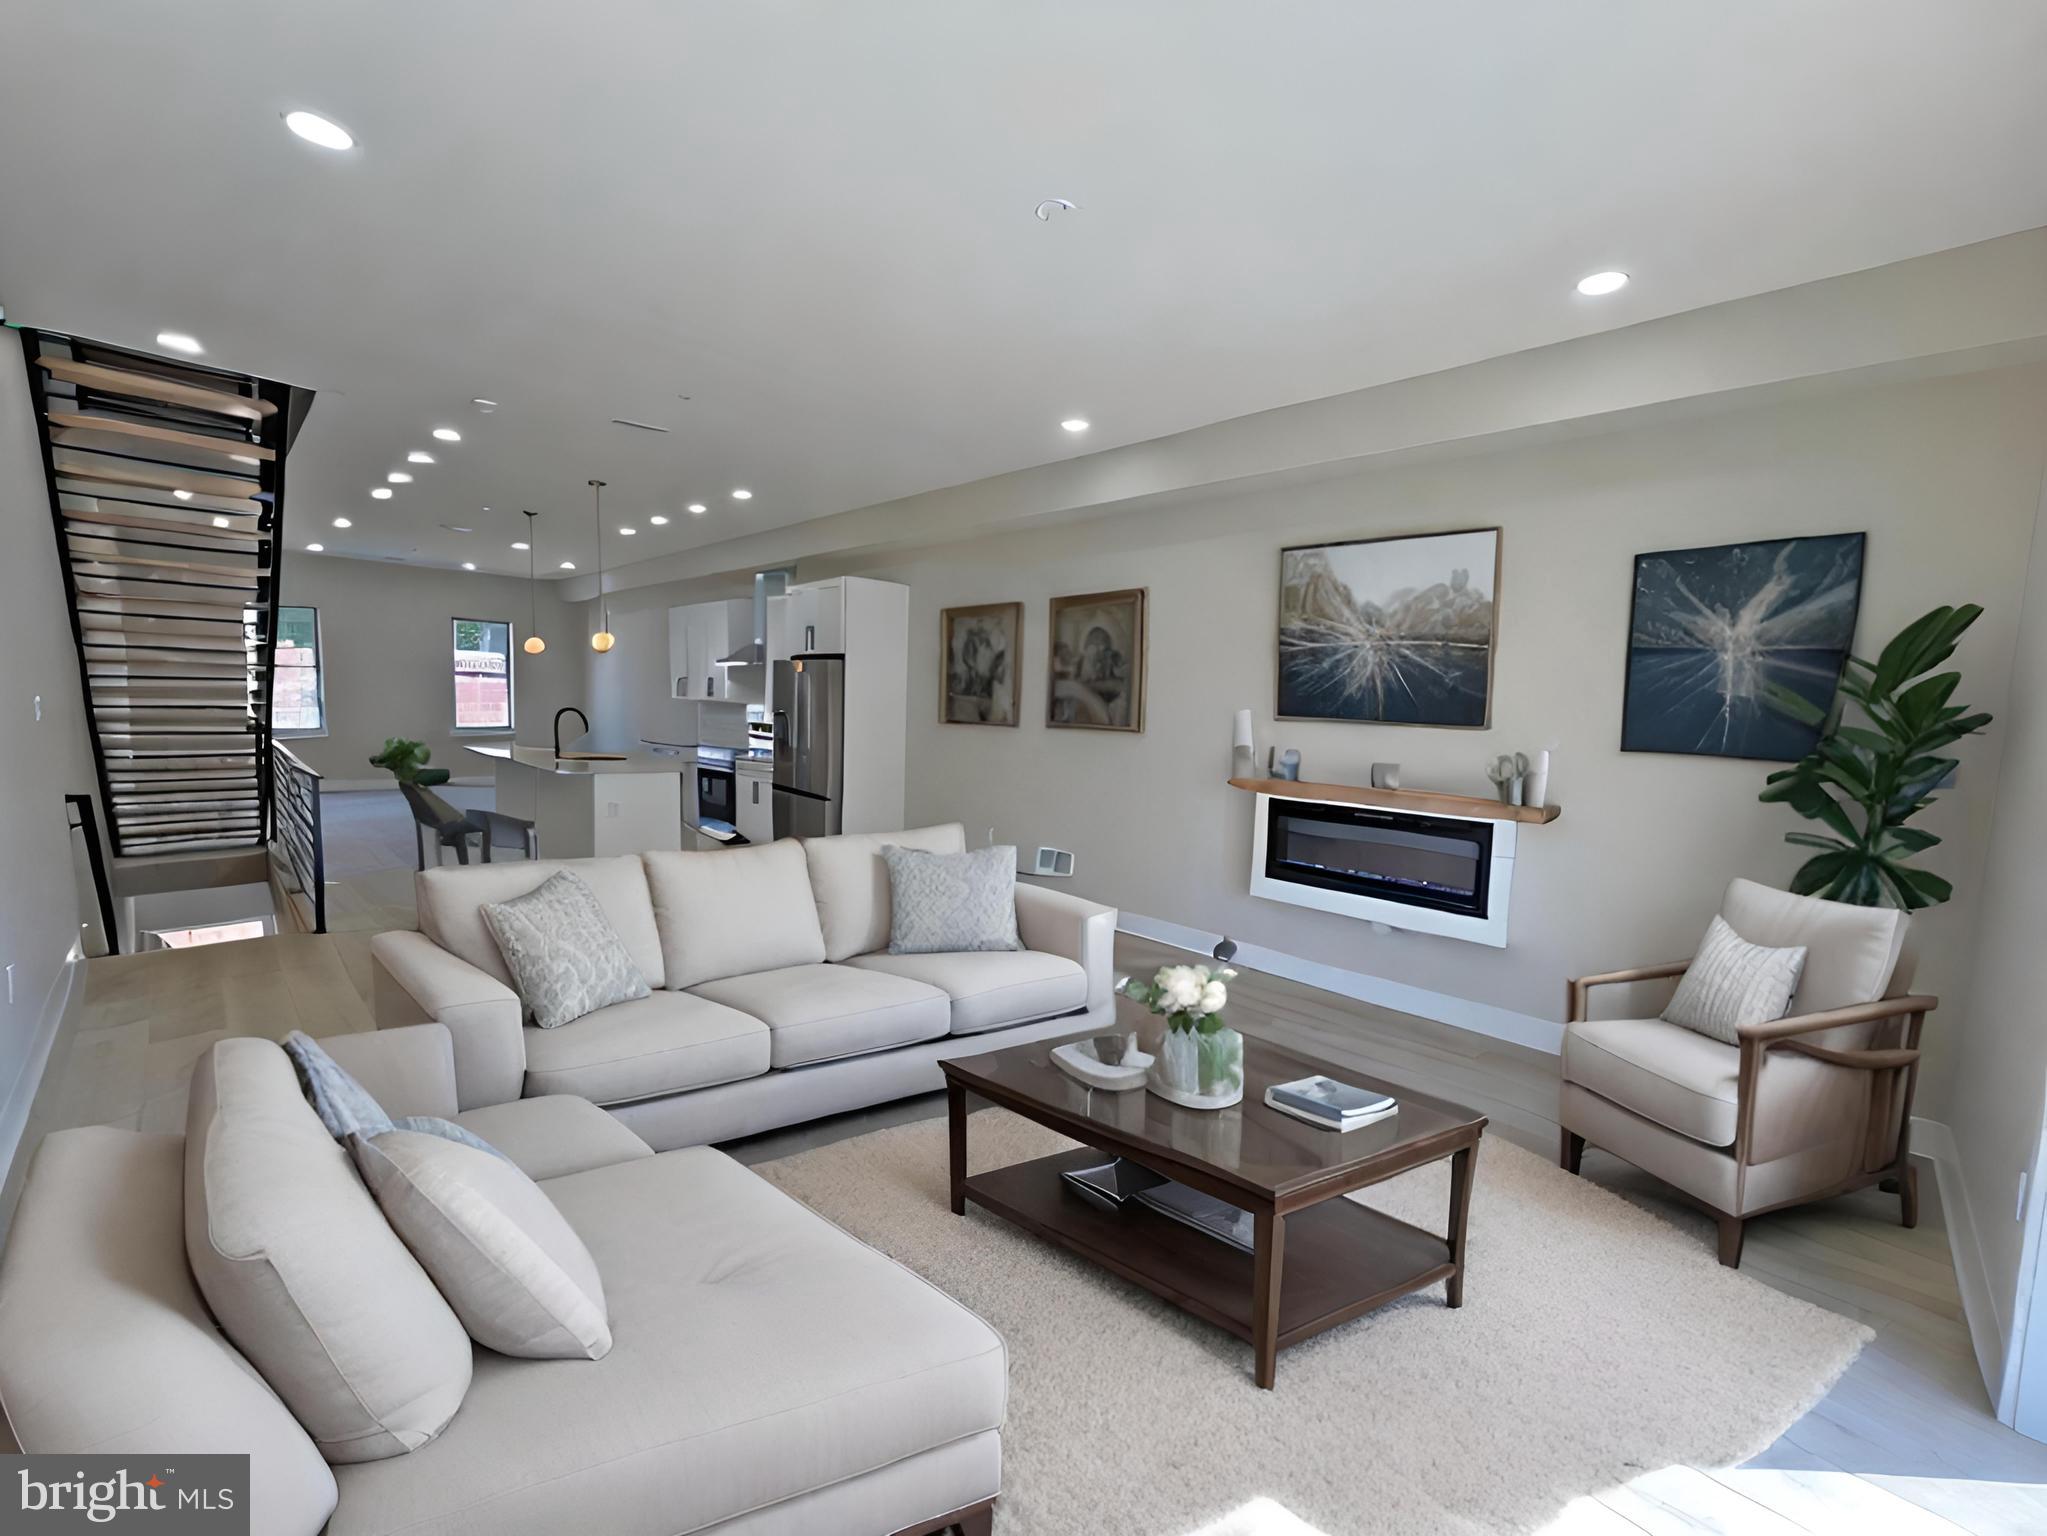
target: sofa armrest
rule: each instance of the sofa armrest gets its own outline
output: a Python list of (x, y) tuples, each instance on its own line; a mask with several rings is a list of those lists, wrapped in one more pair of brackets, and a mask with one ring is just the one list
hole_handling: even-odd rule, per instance
[(453, 1044), (449, 1029), (439, 1023), (428, 1023), (325, 1037), (319, 1043), (343, 1070), (356, 1079), (388, 1114), (395, 1118), (421, 1115), (451, 1118), (459, 1112)]
[(1087, 977), (1087, 1006), (1091, 1011), (1113, 1004), (1114, 947), (1118, 910), (1061, 892), (1019, 883), (1014, 894), (1019, 934), (1026, 948), (1063, 956), (1079, 963)]
[(417, 931), (389, 931), (372, 938), (374, 1013), (381, 1030), (429, 1021), (445, 1024), (452, 1041), (458, 1106), (465, 1110), (517, 1099), (523, 1094), (525, 1068), (523, 1009), (516, 993), (492, 976), (443, 949)]

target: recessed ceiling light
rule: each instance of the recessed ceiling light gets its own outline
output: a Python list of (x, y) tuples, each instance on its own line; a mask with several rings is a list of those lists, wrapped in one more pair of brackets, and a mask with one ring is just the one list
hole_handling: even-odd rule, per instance
[(448, 427), (438, 427), (433, 430), (431, 435), (438, 440), (449, 442), (456, 442), (461, 440), (461, 435), (458, 430)]
[(650, 517), (649, 521), (651, 525), (660, 526), (664, 526), (670, 521), (666, 516), (657, 514)]
[(333, 526), (339, 529), (346, 529), (352, 527), (352, 520), (344, 516), (333, 518)]
[(617, 530), (621, 536), (636, 536), (637, 529), (633, 527), (622, 526)]
[(530, 549), (530, 544), (525, 541), (513, 541), (510, 547), (515, 550), (524, 551)]
[(751, 499), (753, 495), (750, 489), (740, 488), (735, 488), (731, 494), (733, 499), (742, 501)]
[(478, 568), (474, 562), (462, 562), (461, 568), (467, 571), (474, 571)]
[(218, 528), (226, 528), (230, 526), (230, 520), (224, 516), (217, 516), (213, 518), (213, 525)]
[(560, 562), (560, 569), (567, 570), (573, 570), (577, 568), (574, 561), (564, 561)]
[(457, 525), (443, 522), (438, 525), (446, 531), (462, 534), (468, 534), (474, 531), (472, 527), (464, 525)]
[(1576, 284), (1576, 291), (1583, 296), (1604, 296), (1616, 292), (1630, 282), (1629, 274), (1615, 269), (1593, 273), (1583, 278)]
[(415, 464), (430, 464), (436, 462), (434, 456), (429, 453), (417, 450), (408, 453), (407, 462)]
[(1090, 428), (1090, 423), (1087, 419), (1075, 417), (1063, 420), (1060, 424), (1063, 430), (1076, 434), (1085, 432)]
[(472, 404), (479, 408), (483, 413), (489, 413), (495, 410), (498, 403), (493, 400), (478, 397), (472, 399)]
[(193, 499), (195, 493), (188, 490), (178, 489), (171, 492), (174, 498), (181, 501), (189, 501)]
[(703, 515), (707, 510), (706, 505), (699, 503), (692, 503), (687, 505), (687, 511), (694, 515)]
[(377, 487), (368, 492), (372, 499), (384, 500), (393, 498), (394, 492), (387, 487)]
[(167, 331), (156, 334), (157, 344), (170, 350), (190, 355), (203, 354), (204, 348), (196, 338), (188, 334)]
[(307, 551), (316, 553), (323, 552), (324, 548), (323, 544), (316, 542), (310, 542), (305, 547)]
[(392, 484), (408, 484), (413, 482), (414, 477), (409, 472), (401, 471), (394, 471), (387, 474), (387, 481)]
[(355, 140), (345, 129), (327, 119), (309, 111), (296, 110), (284, 115), (284, 123), (296, 135), (320, 147), (335, 150), (346, 150), (354, 147)]

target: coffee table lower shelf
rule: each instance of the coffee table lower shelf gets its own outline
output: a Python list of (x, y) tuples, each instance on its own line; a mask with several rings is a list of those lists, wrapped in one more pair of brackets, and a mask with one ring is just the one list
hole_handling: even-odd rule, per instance
[[(1063, 1171), (1100, 1164), (1106, 1154), (1084, 1148), (973, 1175), (964, 1182), (964, 1198), (1092, 1261), (1240, 1338), (1254, 1342), (1254, 1256), (1132, 1201), (1119, 1211), (1104, 1210), (1071, 1191), (1059, 1177)], [(1278, 1305), (1277, 1344), (1281, 1349), (1456, 1273), (1448, 1240), (1346, 1199), (1332, 1198), (1284, 1216), (1284, 1265)]]

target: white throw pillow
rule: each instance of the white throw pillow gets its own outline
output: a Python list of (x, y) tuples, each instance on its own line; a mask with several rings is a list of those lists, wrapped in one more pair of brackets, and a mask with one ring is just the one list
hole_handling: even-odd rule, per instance
[(508, 1161), (462, 1145), (415, 1132), (395, 1131), (374, 1137), (350, 1136), (349, 1148), (391, 1226), (429, 1274), (473, 1340), (503, 1354), (525, 1358), (601, 1359), (612, 1345), (601, 1279), (586, 1246), (536, 1183)]
[(888, 844), (881, 849), (890, 882), (891, 921), (889, 954), (1013, 951), (1022, 949), (1015, 912), (1016, 848), (1003, 844), (969, 852), (940, 854)]
[(563, 870), (526, 895), (481, 907), (481, 914), (500, 949), (526, 1008), (539, 1028), (553, 1029), (606, 1006), (647, 997), (651, 991), (590, 887), (575, 873)]
[(1741, 1025), (1769, 1022), (1786, 1016), (1808, 953), (1805, 947), (1772, 948), (1748, 943), (1717, 913), (1661, 1018), (1730, 1044), (1738, 1044)]

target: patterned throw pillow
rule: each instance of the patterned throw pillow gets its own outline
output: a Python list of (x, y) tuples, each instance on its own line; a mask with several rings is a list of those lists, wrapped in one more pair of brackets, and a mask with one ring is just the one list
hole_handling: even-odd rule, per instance
[(1771, 948), (1748, 943), (1717, 914), (1661, 1018), (1727, 1043), (1738, 1044), (1740, 1025), (1769, 1022), (1786, 1016), (1808, 953), (1806, 947)]
[(609, 1005), (650, 996), (649, 986), (606, 917), (592, 889), (574, 872), (563, 870), (523, 897), (483, 906), (480, 913), (496, 941), (533, 1022), (542, 1029), (555, 1028)]
[(375, 1099), (352, 1075), (346, 1072), (316, 1040), (295, 1029), (282, 1044), (293, 1063), (306, 1096), (328, 1132), (344, 1143), (352, 1133), (372, 1138), (395, 1129), (413, 1131), (480, 1150), (510, 1162), (500, 1150), (462, 1126), (437, 1116), (407, 1116), (393, 1120)]
[(1016, 853), (1014, 846), (995, 846), (970, 852), (941, 854), (889, 845), (880, 850), (889, 873), (892, 912), (889, 954), (1021, 950), (1014, 900)]

